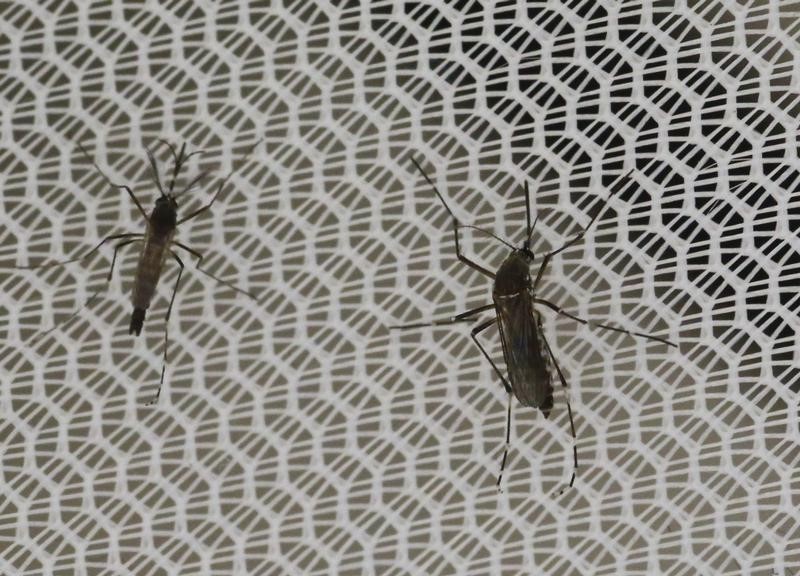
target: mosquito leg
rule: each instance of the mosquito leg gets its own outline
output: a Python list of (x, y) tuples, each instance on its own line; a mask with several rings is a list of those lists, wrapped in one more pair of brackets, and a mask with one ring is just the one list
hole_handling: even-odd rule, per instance
[(46, 331), (40, 333), (35, 338), (37, 340), (47, 335), (56, 329), (69, 323), (84, 309), (88, 307), (99, 295), (103, 290), (107, 289), (108, 285), (112, 277), (118, 253), (120, 249), (134, 242), (141, 241), (141, 238), (132, 238), (119, 243), (115, 247), (110, 267), (106, 277), (105, 284), (99, 289), (94, 292), (86, 301), (86, 302), (77, 309), (67, 318)]
[[(577, 472), (578, 466), (577, 439), (569, 395), (569, 390), (567, 382), (561, 369), (543, 332), (542, 331), (541, 336), (547, 349), (548, 354), (553, 362), (562, 385), (565, 391), (565, 397), (570, 423), (571, 432), (573, 439), (573, 455), (574, 459), (572, 475), (568, 487), (573, 487)], [(561, 488), (560, 494), (563, 494), (565, 488)]]
[(183, 223), (196, 217), (202, 213), (210, 209), (214, 203), (233, 173), (231, 172), (223, 181), (217, 189), (215, 193), (209, 203), (194, 211), (187, 216), (179, 220), (177, 223), (178, 226)]
[(508, 455), (508, 451), (510, 444), (511, 416), (511, 406), (513, 398), (513, 391), (506, 378), (491, 358), (478, 339), (476, 335), (489, 327), (497, 321), (496, 317), (490, 319), (473, 329), (471, 335), (472, 338), (484, 356), (490, 363), (502, 382), (509, 399), (505, 447), (497, 483), (498, 490), (499, 489)]
[(447, 319), (425, 323), (412, 324), (396, 326), (390, 326), (389, 330), (396, 330), (411, 329), (444, 325), (448, 325), (460, 322), (470, 321), (472, 317), (480, 313), (494, 308), (494, 304), (486, 304), (472, 309)]
[(677, 348), (677, 344), (660, 337), (655, 336), (651, 334), (630, 331), (622, 328), (616, 327), (606, 324), (587, 320), (567, 312), (562, 308), (555, 304), (547, 300), (534, 297), (534, 302), (548, 307), (556, 312), (560, 315), (567, 317), (580, 323), (589, 326), (590, 328), (597, 327), (609, 330), (655, 341)]
[(411, 155), (411, 160), (421, 173), (432, 188), (450, 215), (453, 221), (454, 240), (456, 253), (459, 260), (468, 266), (493, 279), (495, 278), (495, 274), (466, 257), (461, 253), (460, 248), (458, 230), (460, 224), (442, 195), (436, 186), (415, 158)]
[[(532, 289), (532, 293), (536, 294), (536, 289), (551, 258), (581, 240), (597, 219), (606, 206), (608, 201), (615, 191), (613, 189), (592, 217), (587, 225), (583, 228), (572, 238), (559, 248), (546, 254), (536, 276)], [(619, 179), (619, 183), (629, 178), (633, 171), (631, 169), (626, 175)]]
[(137, 198), (131, 188), (123, 184), (114, 184), (107, 175), (103, 172), (95, 161), (88, 153), (81, 143), (78, 143), (78, 146), (81, 151), (90, 161), (98, 172), (105, 180), (109, 186), (119, 189), (125, 190), (132, 199), (143, 217), (148, 221), (148, 216), (142, 205)]
[(480, 342), (477, 338), (477, 335), (487, 329), (497, 321), (497, 317), (490, 319), (476, 327), (471, 332), (471, 337), (478, 347), (484, 356), (489, 362), (501, 380), (505, 389), (508, 394), (512, 394), (512, 389), (503, 373), (496, 365)]
[(161, 373), (158, 389), (153, 399), (145, 405), (154, 405), (159, 399), (164, 380), (165, 372), (168, 360), (168, 341), (169, 322), (175, 298), (182, 274), (184, 269), (184, 265), (181, 259), (171, 250), (171, 254), (179, 266), (179, 271), (165, 317), (164, 342), (164, 348)]
[(453, 318), (437, 321), (433, 321), (426, 323), (422, 323), (402, 325), (389, 326), (389, 330), (407, 330), (438, 326), (451, 325), (460, 322), (467, 322), (471, 320), (470, 318), (460, 319)]
[(454, 217), (453, 221), (454, 231), (454, 241), (457, 258), (466, 265), (493, 279), (495, 278), (495, 274), (471, 260), (461, 253), (459, 241), (458, 227), (459, 227), (458, 221)]
[(107, 236), (90, 250), (84, 254), (64, 261), (48, 262), (36, 265), (12, 266), (9, 268), (16, 269), (23, 269), (28, 270), (61, 266), (79, 261), (87, 258), (98, 251), (105, 243), (109, 241), (127, 238), (142, 238), (144, 234), (138, 233), (121, 233)]
[(180, 193), (182, 195), (185, 191), (186, 192), (192, 188), (205, 177), (207, 173), (205, 172), (201, 172), (198, 176), (189, 183)]
[(176, 246), (190, 253), (190, 254), (198, 259), (196, 263), (197, 270), (207, 276), (219, 283), (228, 287), (237, 292), (245, 295), (254, 300), (258, 300), (256, 296), (250, 292), (244, 290), (227, 281), (220, 278), (201, 268), (199, 268), (204, 257), (202, 254), (179, 242), (173, 241)]
[(455, 319), (458, 321), (469, 318), (482, 312), (495, 309), (494, 303), (480, 306), (475, 308), (459, 314), (453, 317)]
[(512, 402), (513, 396), (509, 393), (508, 398), (507, 423), (506, 432), (505, 447), (500, 469), (496, 485), (497, 485), (498, 490), (501, 490), (501, 483), (507, 459), (510, 442), (511, 420)]
[[(235, 170), (232, 170), (223, 180), (212, 197), (209, 203), (199, 208), (177, 222), (177, 226), (194, 218), (204, 212), (210, 209), (217, 199), (226, 184), (233, 175)], [(261, 141), (260, 138), (247, 153), (242, 163), (243, 164)]]

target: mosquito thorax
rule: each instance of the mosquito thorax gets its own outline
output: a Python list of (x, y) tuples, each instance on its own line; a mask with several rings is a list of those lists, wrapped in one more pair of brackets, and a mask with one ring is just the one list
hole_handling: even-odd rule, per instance
[(501, 264), (495, 276), (494, 290), (494, 294), (498, 296), (513, 296), (527, 291), (530, 285), (530, 261), (528, 256), (522, 249), (512, 251)]
[(166, 233), (170, 232), (175, 229), (177, 222), (177, 203), (174, 198), (165, 195), (159, 197), (156, 201), (155, 206), (151, 214), (150, 219), (151, 224), (157, 232)]

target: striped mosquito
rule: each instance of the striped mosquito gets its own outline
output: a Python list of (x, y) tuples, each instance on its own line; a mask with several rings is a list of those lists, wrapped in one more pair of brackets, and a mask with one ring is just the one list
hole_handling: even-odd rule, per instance
[(154, 296), (168, 256), (172, 256), (179, 268), (165, 317), (163, 361), (158, 388), (154, 396), (147, 404), (151, 405), (157, 402), (163, 385), (168, 358), (169, 338), (168, 326), (175, 298), (184, 268), (184, 262), (172, 248), (177, 247), (197, 258), (196, 270), (237, 292), (254, 299), (254, 295), (214, 275), (200, 267), (204, 255), (175, 239), (177, 227), (210, 210), (234, 172), (229, 173), (221, 182), (209, 202), (179, 220), (177, 214), (178, 198), (192, 189), (207, 175), (203, 171), (179, 191), (174, 188), (181, 172), (191, 157), (205, 152), (201, 150), (187, 153), (185, 142), (178, 151), (169, 142), (158, 140), (169, 149), (173, 162), (172, 173), (166, 190), (162, 184), (154, 154), (149, 148), (145, 147), (153, 181), (159, 193), (149, 216), (131, 188), (124, 184), (114, 184), (88, 153), (81, 143), (79, 148), (109, 186), (125, 191), (133, 201), (145, 222), (145, 233), (116, 233), (106, 237), (86, 253), (67, 260), (26, 266), (15, 266), (16, 269), (32, 269), (56, 267), (83, 260), (93, 255), (108, 242), (117, 241), (104, 285), (89, 298), (86, 303), (73, 313), (66, 321), (70, 320), (93, 301), (108, 285), (112, 277), (119, 250), (126, 246), (136, 243), (142, 243), (132, 290), (132, 311), (128, 334), (137, 336), (141, 333), (147, 312)]
[[(537, 289), (551, 259), (566, 249), (580, 241), (598, 217), (608, 199), (601, 205), (586, 227), (559, 248), (545, 254), (532, 282), (530, 271), (535, 256), (530, 247), (536, 221), (531, 224), (530, 195), (527, 180), (524, 187), (526, 212), (526, 235), (521, 247), (516, 247), (487, 230), (460, 223), (437, 187), (413, 156), (412, 161), (436, 194), (452, 219), (456, 255), (461, 262), (493, 280), (492, 303), (480, 306), (444, 320), (396, 326), (390, 329), (411, 329), (452, 324), (471, 320), (483, 312), (494, 311), (494, 317), (481, 322), (471, 330), (471, 337), (500, 379), (508, 395), (507, 423), (504, 450), (497, 482), (500, 487), (510, 444), (512, 394), (522, 405), (540, 410), (547, 419), (553, 406), (553, 383), (554, 371), (564, 388), (573, 444), (573, 469), (568, 488), (574, 485), (578, 467), (577, 439), (571, 406), (569, 400), (567, 382), (545, 334), (542, 316), (536, 305), (546, 307), (561, 315), (583, 324), (651, 340), (675, 347), (675, 344), (657, 336), (630, 331), (603, 323), (591, 322), (568, 312), (556, 304), (537, 295)], [(508, 246), (511, 250), (495, 274), (462, 254), (459, 242), (459, 228), (471, 228), (488, 235)], [(498, 327), (508, 377), (500, 370), (479, 340), (477, 336), (495, 323)], [(630, 178), (630, 171), (622, 180)]]

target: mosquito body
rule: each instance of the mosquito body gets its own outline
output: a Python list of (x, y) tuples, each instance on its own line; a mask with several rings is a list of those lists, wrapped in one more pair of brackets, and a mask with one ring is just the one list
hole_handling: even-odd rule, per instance
[(140, 335), (147, 310), (154, 295), (163, 267), (170, 253), (170, 246), (175, 234), (177, 219), (176, 203), (165, 197), (159, 197), (148, 221), (138, 262), (132, 293), (133, 310), (128, 334)]
[(514, 395), (522, 405), (542, 410), (543, 416), (548, 417), (553, 405), (552, 367), (543, 336), (542, 319), (529, 292), (531, 281), (529, 271), (530, 261), (522, 251), (512, 251), (502, 263), (496, 274), (493, 292), (493, 302), (505, 360), (511, 387)]
[[(509, 398), (507, 414), (506, 441), (497, 482), (500, 486), (510, 443), (512, 396), (516, 397), (521, 404), (541, 411), (547, 419), (553, 407), (553, 380), (557, 377), (567, 393), (566, 402), (573, 441), (573, 471), (567, 487), (573, 487), (578, 467), (577, 439), (566, 380), (545, 335), (543, 319), (536, 305), (545, 306), (559, 314), (581, 323), (656, 341), (672, 346), (676, 345), (662, 338), (627, 330), (601, 323), (589, 322), (570, 313), (550, 301), (537, 297), (537, 288), (551, 258), (580, 240), (598, 217), (600, 209), (592, 218), (587, 227), (559, 248), (544, 255), (535, 279), (531, 279), (530, 269), (535, 257), (529, 246), (536, 222), (531, 223), (529, 189), (526, 181), (524, 189), (526, 205), (526, 236), (521, 246), (515, 247), (489, 231), (472, 226), (460, 224), (439, 190), (413, 156), (412, 161), (422, 174), (452, 218), (456, 256), (460, 261), (493, 280), (492, 303), (477, 307), (447, 319), (428, 323), (396, 326), (392, 329), (409, 329), (452, 324), (471, 320), (482, 312), (493, 311), (495, 316), (473, 327), (471, 337), (500, 379)], [(458, 228), (471, 228), (489, 235), (512, 249), (495, 274), (461, 253)], [(507, 376), (498, 367), (476, 336), (495, 324), (498, 326)]]
[[(16, 268), (30, 269), (61, 266), (87, 258), (95, 253), (107, 242), (119, 240), (115, 246), (111, 263), (106, 279), (106, 286), (111, 279), (119, 250), (125, 246), (135, 243), (142, 243), (133, 284), (131, 300), (133, 307), (129, 327), (129, 334), (137, 336), (141, 333), (146, 316), (167, 260), (171, 255), (179, 267), (178, 273), (165, 317), (164, 346), (162, 369), (158, 388), (153, 398), (148, 404), (153, 404), (158, 400), (163, 385), (168, 356), (168, 325), (180, 280), (185, 266), (173, 247), (179, 248), (197, 258), (197, 270), (233, 290), (255, 299), (253, 295), (200, 268), (203, 255), (175, 239), (176, 232), (179, 225), (196, 217), (211, 208), (232, 174), (227, 174), (208, 203), (179, 220), (177, 198), (194, 187), (206, 174), (201, 173), (178, 192), (174, 189), (179, 175), (189, 159), (203, 151), (187, 153), (185, 142), (177, 152), (170, 143), (160, 140), (168, 147), (173, 160), (173, 168), (169, 185), (165, 188), (161, 183), (155, 158), (150, 150), (146, 148), (154, 183), (160, 193), (149, 216), (131, 188), (126, 185), (114, 184), (91, 158), (80, 143), (80, 149), (110, 186), (126, 191), (135, 204), (146, 223), (145, 233), (122, 233), (109, 235), (83, 255), (61, 262), (53, 262), (30, 266), (17, 266)], [(69, 317), (68, 322), (97, 297), (105, 286), (92, 295), (85, 304)]]
[[(154, 295), (167, 259), (171, 254), (183, 271), (183, 264), (178, 256), (171, 250), (178, 223), (177, 210), (177, 195), (174, 191), (175, 182), (186, 161), (193, 155), (203, 153), (200, 150), (187, 155), (185, 142), (178, 153), (167, 143), (174, 160), (173, 174), (168, 190), (165, 192), (159, 179), (155, 159), (151, 152), (147, 151), (153, 174), (154, 181), (161, 195), (156, 199), (154, 207), (146, 221), (146, 230), (141, 241), (143, 243), (138, 260), (132, 291), (132, 302), (133, 308), (128, 334), (140, 335), (147, 311)], [(184, 192), (188, 190), (202, 178), (202, 173), (185, 188)], [(176, 246), (183, 246), (176, 242)]]

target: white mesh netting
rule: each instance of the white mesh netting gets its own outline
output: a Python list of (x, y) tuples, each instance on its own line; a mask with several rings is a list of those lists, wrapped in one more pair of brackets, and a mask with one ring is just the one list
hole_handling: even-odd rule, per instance
[[(4, 343), (0, 365), (0, 574), (719, 574), (786, 575), (800, 572), (797, 289), (800, 274), (798, 141), (800, 4), (784, 2), (430, 2), (297, 2), (3, 2), (0, 6), (0, 185), (0, 335)], [(529, 180), (538, 221), (533, 247), (538, 255), (564, 243), (600, 208), (616, 180), (633, 168), (632, 180), (610, 199), (586, 239), (558, 256), (544, 279), (542, 295), (582, 316), (671, 339), (679, 349), (585, 327), (543, 309), (547, 333), (568, 380), (578, 438), (579, 466), (575, 488), (556, 494), (571, 473), (572, 441), (561, 387), (551, 417), (517, 406), (502, 493), (495, 488), (505, 432), (506, 394), (469, 336), (470, 325), (389, 333), (389, 325), (443, 318), (490, 301), (491, 282), (455, 259), (448, 215), (408, 158), (413, 151), (461, 219), (520, 243), (525, 223), (522, 182)], [(178, 268), (170, 261), (141, 337), (128, 336), (129, 292), (138, 248), (123, 249), (112, 282), (103, 290), (113, 247), (79, 264), (28, 271), (9, 268), (80, 255), (110, 233), (142, 230), (142, 219), (125, 193), (109, 187), (77, 148), (80, 141), (114, 181), (130, 184), (149, 211), (156, 196), (143, 151), (161, 138), (208, 152), (190, 163), (186, 178), (211, 170), (202, 187), (181, 199), (181, 215), (206, 203), (222, 175), (236, 171), (213, 210), (179, 228), (178, 238), (204, 254), (208, 270), (260, 296), (257, 303), (197, 274), (189, 257), (170, 321), (170, 356), (158, 405), (145, 406), (158, 385), (166, 309)], [(464, 231), (464, 252), (494, 270), (508, 250), (490, 238)], [(482, 338), (501, 362), (497, 331)], [(68, 322), (69, 315), (99, 289), (102, 294)]]

